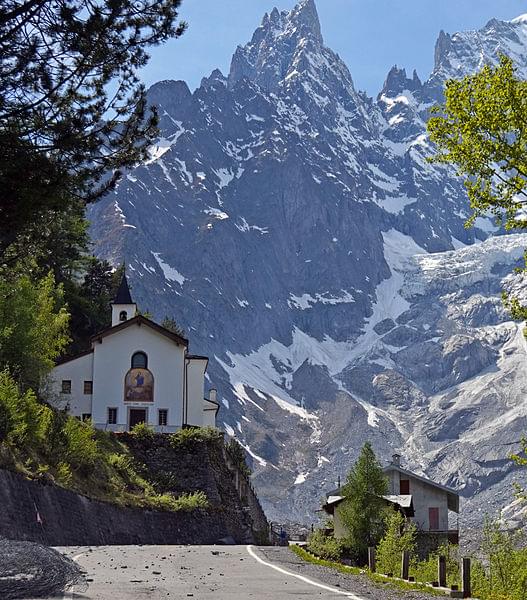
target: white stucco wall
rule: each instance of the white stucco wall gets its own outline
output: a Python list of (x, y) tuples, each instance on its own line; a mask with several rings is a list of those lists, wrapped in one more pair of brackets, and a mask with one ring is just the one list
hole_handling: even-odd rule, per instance
[[(84, 381), (93, 381), (93, 362), (94, 354), (91, 353), (62, 364), (53, 369), (46, 384), (46, 391), (44, 392), (49, 402), (58, 408), (62, 409), (68, 406), (72, 415), (81, 417), (84, 414), (92, 414), (92, 395), (84, 394)], [(62, 380), (71, 380), (71, 394), (61, 394)]]
[(188, 396), (187, 405), (186, 424), (196, 426), (204, 426), (204, 378), (208, 360), (199, 358), (201, 359), (189, 359), (187, 367), (187, 384), (186, 384)]
[(209, 403), (205, 401), (203, 403), (203, 427), (216, 427), (216, 412), (217, 414), (216, 408)]
[(126, 312), (127, 316), (127, 321), (135, 317), (137, 311), (137, 307), (135, 303), (133, 304), (112, 304), (112, 326), (118, 325), (123, 322), (120, 319), (120, 315), (122, 311)]
[[(118, 426), (107, 429), (127, 430), (129, 408), (147, 408), (147, 422), (156, 427), (158, 423), (158, 409), (168, 409), (168, 426), (162, 430), (169, 432), (182, 425), (183, 400), (184, 346), (175, 343), (147, 326), (134, 324), (111, 335), (104, 337), (101, 342), (94, 341), (94, 360), (93, 421), (98, 427), (106, 428), (108, 407), (117, 408)], [(154, 403), (124, 403), (124, 378), (131, 366), (131, 356), (140, 350), (148, 355), (148, 367), (154, 378)]]

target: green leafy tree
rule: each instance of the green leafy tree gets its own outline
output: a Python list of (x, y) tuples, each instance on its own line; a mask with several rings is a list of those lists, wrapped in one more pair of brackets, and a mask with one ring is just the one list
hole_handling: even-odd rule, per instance
[(3, 0), (0, 19), (0, 254), (16, 242), (18, 237), (36, 226), (44, 227), (75, 202), (82, 204), (97, 199), (115, 184), (123, 168), (130, 167), (147, 156), (148, 147), (156, 133), (157, 116), (147, 105), (144, 86), (139, 81), (138, 72), (149, 61), (148, 49), (183, 33), (186, 24), (177, 22), (179, 0)]
[[(479, 73), (446, 82), (444, 105), (433, 107), (431, 120), (427, 123), (430, 137), (437, 147), (437, 154), (430, 160), (434, 162), (455, 165), (459, 176), (463, 177), (473, 213), (465, 226), (471, 226), (477, 217), (491, 214), (508, 230), (527, 228), (527, 81), (518, 78), (511, 58), (502, 55), (497, 66), (486, 65)], [(522, 320), (527, 319), (527, 309), (518, 300), (503, 293), (503, 300), (514, 318)]]
[(387, 480), (369, 442), (366, 442), (361, 451), (360, 456), (348, 475), (342, 493), (346, 498), (340, 510), (341, 519), (349, 534), (347, 544), (354, 559), (360, 564), (364, 564), (367, 559), (367, 550), (369, 546), (376, 546), (384, 533), (384, 522), (385, 502), (382, 497), (387, 494), (388, 488)]
[(415, 524), (408, 522), (400, 512), (395, 510), (388, 510), (385, 515), (386, 531), (379, 543), (377, 547), (377, 562), (379, 571), (386, 574), (390, 573), (394, 576), (399, 576), (400, 574), (402, 551), (408, 551), (414, 554), (416, 547), (416, 534), (417, 532)]
[(491, 213), (508, 229), (523, 228), (527, 227), (527, 218), (522, 211), (527, 202), (527, 82), (517, 77), (511, 58), (502, 55), (498, 66), (494, 67), (487, 65), (478, 73), (459, 80), (447, 80), (445, 90), (445, 104), (432, 108), (432, 116), (427, 125), (431, 140), (437, 145), (438, 152), (432, 161), (454, 165), (464, 180), (473, 213), (468, 223), (472, 225), (476, 217)]
[(28, 274), (17, 273), (0, 279), (0, 368), (9, 370), (24, 389), (30, 388), (37, 389), (41, 380), (53, 367), (55, 361), (69, 342), (68, 329), (69, 315), (63, 303), (63, 291), (61, 287), (56, 287), (51, 273), (42, 279), (34, 282)]

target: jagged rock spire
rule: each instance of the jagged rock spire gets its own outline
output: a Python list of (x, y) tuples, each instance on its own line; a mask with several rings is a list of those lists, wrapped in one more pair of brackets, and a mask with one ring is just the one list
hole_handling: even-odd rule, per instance
[(319, 18), (314, 0), (302, 0), (290, 11), (279, 11), (275, 8), (270, 14), (266, 13), (259, 28), (255, 32), (251, 40), (247, 45), (238, 47), (232, 59), (228, 85), (232, 86), (244, 77), (257, 82), (267, 89), (272, 89), (286, 74), (299, 48), (306, 48), (310, 46), (319, 50), (323, 43)]

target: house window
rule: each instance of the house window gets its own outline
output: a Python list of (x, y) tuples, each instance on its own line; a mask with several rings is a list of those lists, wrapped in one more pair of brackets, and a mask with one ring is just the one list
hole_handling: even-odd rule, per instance
[(409, 495), (410, 493), (410, 481), (407, 479), (401, 479), (400, 482), (400, 494), (403, 495)]
[(71, 380), (62, 380), (61, 389), (61, 393), (66, 394), (71, 394), (72, 383)]
[(161, 426), (167, 426), (168, 420), (168, 410), (166, 409), (160, 409), (158, 413), (158, 425)]
[(93, 392), (93, 382), (91, 381), (84, 381), (84, 394), (89, 395), (91, 395)]
[(429, 527), (431, 531), (435, 531), (439, 530), (439, 508), (437, 507), (430, 507), (429, 510)]
[(131, 362), (131, 369), (148, 369), (148, 360), (147, 355), (143, 352), (137, 352), (133, 354)]
[(91, 420), (91, 413), (83, 413), (82, 416), (82, 421), (86, 422), (87, 421)]
[(108, 408), (108, 418), (107, 422), (108, 424), (113, 425), (117, 424), (117, 408)]
[(127, 321), (128, 317), (127, 311), (121, 311), (119, 315), (119, 321), (121, 321), (122, 322)]

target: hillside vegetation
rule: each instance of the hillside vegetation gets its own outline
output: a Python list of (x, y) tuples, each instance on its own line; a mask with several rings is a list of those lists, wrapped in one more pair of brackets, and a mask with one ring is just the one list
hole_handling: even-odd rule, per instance
[[(209, 504), (204, 493), (199, 491), (176, 497), (169, 493), (164, 493), (162, 483), (155, 480), (143, 465), (137, 462), (127, 446), (114, 434), (95, 429), (90, 422), (83, 422), (39, 402), (33, 391), (21, 392), (17, 384), (6, 370), (0, 373), (0, 467), (14, 471), (33, 479), (42, 479), (92, 498), (125, 506), (140, 507), (174, 511), (207, 508)], [(149, 437), (155, 435), (146, 427), (142, 426), (135, 429), (134, 434), (148, 443)], [(175, 446), (184, 442), (189, 436), (188, 432), (183, 431), (173, 435), (171, 441)], [(193, 436), (208, 436), (219, 432), (193, 432)]]

